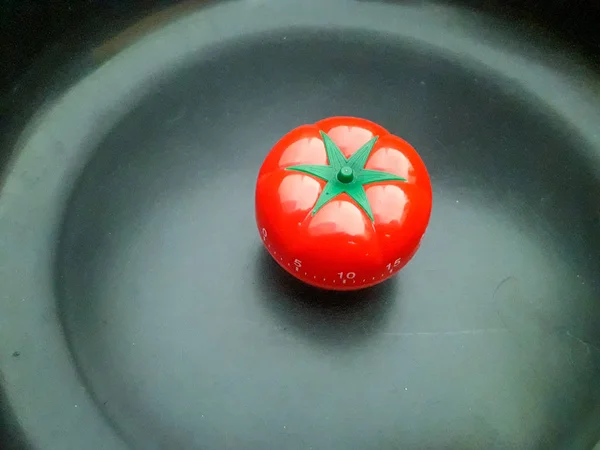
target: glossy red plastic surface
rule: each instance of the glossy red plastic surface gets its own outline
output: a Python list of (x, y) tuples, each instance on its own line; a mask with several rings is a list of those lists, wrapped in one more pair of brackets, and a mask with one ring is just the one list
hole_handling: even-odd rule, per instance
[[(256, 188), (256, 217), (258, 229), (265, 246), (274, 259), (292, 275), (309, 284), (326, 289), (339, 290), (359, 289), (377, 284), (392, 276), (410, 260), (417, 250), (428, 225), (432, 204), (432, 188), (425, 165), (413, 147), (402, 139), (391, 134), (379, 125), (364, 119), (349, 117), (332, 117), (310, 125), (304, 125), (294, 129), (277, 142), (264, 161), (258, 176)], [(370, 183), (363, 186), (372, 212), (373, 221), (357, 202), (344, 192), (332, 198), (315, 212), (315, 205), (327, 182), (319, 177), (288, 169), (302, 164), (325, 165), (329, 163), (322, 133), (327, 133), (346, 158), (350, 158), (358, 149), (374, 137), (378, 136), (365, 164), (366, 169), (386, 172), (406, 179)]]

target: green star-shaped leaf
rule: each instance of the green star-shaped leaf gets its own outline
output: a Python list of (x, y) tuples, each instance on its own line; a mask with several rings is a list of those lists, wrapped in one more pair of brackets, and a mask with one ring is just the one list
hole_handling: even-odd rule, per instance
[(339, 148), (327, 134), (321, 131), (321, 135), (324, 143), (329, 165), (315, 165), (307, 164), (292, 166), (286, 169), (311, 175), (327, 182), (312, 211), (313, 215), (332, 199), (343, 193), (348, 194), (364, 211), (370, 219), (375, 220), (364, 188), (366, 184), (385, 181), (406, 181), (406, 179), (387, 172), (365, 169), (364, 167), (378, 137), (374, 137), (367, 142), (348, 159), (343, 154)]

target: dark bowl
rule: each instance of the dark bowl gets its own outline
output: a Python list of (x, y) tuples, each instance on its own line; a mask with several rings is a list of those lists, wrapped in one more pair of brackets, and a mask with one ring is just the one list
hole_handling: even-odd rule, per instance
[[(600, 79), (594, 3), (566, 8), (504, 4), (502, 8), (475, 9), (468, 4), (339, 0), (301, 1), (242, 0), (226, 2), (195, 2), (149, 11), (147, 3), (73, 3), (75, 9), (45, 10), (44, 38), (14, 40), (25, 52), (4, 54), (2, 177), (0, 213), (0, 449), (107, 449), (360, 449), (600, 449)], [(430, 171), (435, 195), (431, 224), (417, 256), (395, 279), (366, 291), (332, 294), (306, 287), (284, 274), (263, 250), (254, 222), (254, 181), (261, 162), (275, 141), (290, 129), (332, 115), (355, 115), (376, 121), (417, 148)], [(21, 2), (5, 24), (13, 37), (35, 35), (37, 14), (18, 14)]]

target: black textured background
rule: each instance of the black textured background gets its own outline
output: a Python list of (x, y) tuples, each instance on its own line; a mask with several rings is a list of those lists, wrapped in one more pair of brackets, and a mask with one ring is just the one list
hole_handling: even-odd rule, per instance
[[(51, 52), (56, 56), (68, 57), (70, 52), (81, 49), (94, 38), (120, 28), (126, 24), (153, 11), (184, 2), (173, 0), (76, 0), (64, 1), (32, 0), (2, 0), (0, 19), (0, 61), (0, 92), (6, 92), (31, 66), (34, 60), (46, 52)], [(445, 0), (437, 3), (460, 3), (467, 7), (504, 15), (511, 19), (535, 24), (549, 28), (558, 35), (588, 52), (591, 57), (597, 57), (600, 46), (599, 30), (600, 4), (597, 0), (503, 0), (462, 0), (452, 1)]]

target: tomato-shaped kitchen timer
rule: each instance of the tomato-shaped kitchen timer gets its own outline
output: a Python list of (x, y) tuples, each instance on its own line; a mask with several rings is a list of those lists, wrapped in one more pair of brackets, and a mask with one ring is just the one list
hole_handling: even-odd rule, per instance
[(354, 290), (374, 285), (392, 276), (410, 260), (417, 250), (428, 225), (432, 204), (432, 189), (426, 167), (414, 148), (402, 139), (391, 134), (382, 127), (367, 120), (351, 117), (332, 117), (310, 125), (303, 125), (291, 131), (278, 141), (264, 161), (257, 179), (255, 205), (258, 230), (268, 252), (289, 273), (310, 285), (331, 290)]

